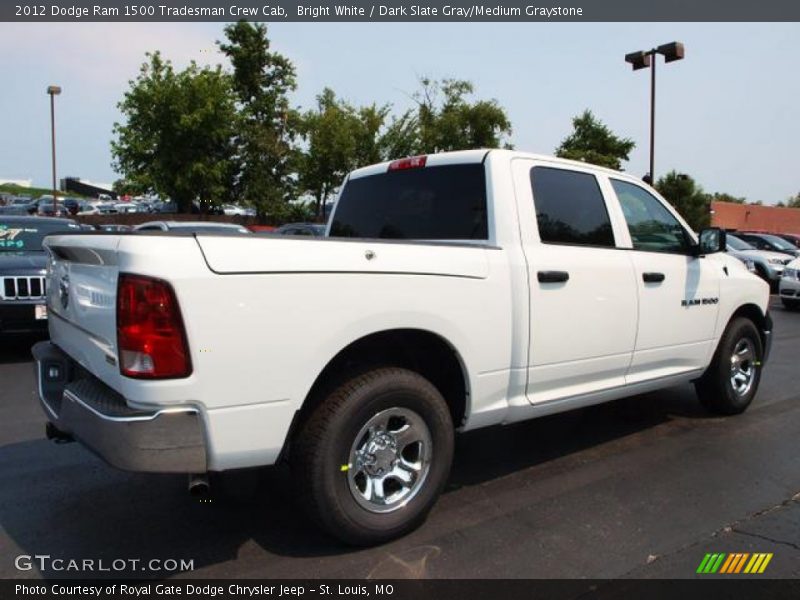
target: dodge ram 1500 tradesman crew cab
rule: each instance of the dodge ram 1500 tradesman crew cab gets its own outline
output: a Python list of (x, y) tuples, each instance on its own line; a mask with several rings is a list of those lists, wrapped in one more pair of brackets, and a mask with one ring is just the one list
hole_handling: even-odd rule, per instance
[(288, 461), (307, 511), (330, 533), (353, 544), (377, 543), (405, 533), (421, 523), (447, 482), (456, 432), (519, 421), (685, 382), (695, 382), (699, 398), (712, 411), (730, 415), (746, 410), (756, 392), (772, 338), (768, 286), (725, 252), (725, 233), (715, 228), (695, 234), (661, 196), (632, 176), (586, 164), (504, 150), (476, 150), (407, 158), (355, 170), (345, 180), (323, 238), (262, 237), (208, 232), (56, 235), (47, 238), (51, 341), (35, 345), (39, 390), (50, 436), (76, 438), (114, 466), (127, 470), (202, 474)]

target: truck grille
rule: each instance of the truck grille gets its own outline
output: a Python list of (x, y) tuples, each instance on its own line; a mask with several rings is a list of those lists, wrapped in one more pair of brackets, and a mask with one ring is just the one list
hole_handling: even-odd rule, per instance
[(0, 286), (0, 292), (3, 300), (25, 300), (40, 299), (46, 297), (46, 278), (39, 276), (28, 277), (24, 276), (14, 276), (12, 277), (2, 277), (2, 286)]

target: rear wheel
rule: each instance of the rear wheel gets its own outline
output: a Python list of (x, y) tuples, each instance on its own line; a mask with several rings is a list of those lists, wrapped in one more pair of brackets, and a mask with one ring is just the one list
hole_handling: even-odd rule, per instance
[(746, 410), (756, 393), (760, 380), (762, 368), (763, 346), (759, 333), (753, 322), (746, 318), (738, 317), (730, 322), (720, 342), (711, 364), (701, 379), (696, 382), (696, 389), (701, 402), (712, 412), (725, 415), (739, 414)]
[(310, 515), (331, 534), (348, 543), (362, 545), (381, 543), (409, 532), (423, 522), (445, 485), (453, 456), (453, 427), (447, 404), (437, 389), (418, 373), (398, 368), (380, 368), (355, 377), (334, 390), (311, 414), (300, 429), (292, 448), (292, 470), (300, 495)]

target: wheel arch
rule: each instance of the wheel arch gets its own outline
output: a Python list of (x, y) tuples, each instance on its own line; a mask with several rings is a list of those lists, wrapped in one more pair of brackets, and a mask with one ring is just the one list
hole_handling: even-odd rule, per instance
[(320, 402), (340, 384), (351, 377), (377, 367), (395, 366), (415, 371), (427, 379), (439, 390), (449, 407), (454, 427), (460, 426), (468, 414), (470, 393), (468, 373), (462, 356), (452, 344), (440, 335), (424, 329), (400, 328), (374, 332), (353, 341), (339, 351), (318, 374), (295, 416), (287, 439), (288, 443), (300, 425)]
[(772, 330), (772, 320), (767, 312), (764, 312), (758, 305), (751, 303), (740, 305), (732, 314), (726, 323), (725, 330), (735, 318), (742, 317), (746, 318), (753, 322), (759, 332), (762, 343), (762, 347), (766, 348), (768, 342), (767, 337)]

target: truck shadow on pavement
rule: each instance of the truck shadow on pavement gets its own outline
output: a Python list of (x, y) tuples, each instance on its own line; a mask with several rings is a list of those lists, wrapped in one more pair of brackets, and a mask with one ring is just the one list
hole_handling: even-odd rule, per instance
[(223, 481), (223, 491), (203, 500), (188, 496), (185, 476), (123, 473), (107, 466), (78, 444), (56, 445), (41, 438), (0, 446), (0, 525), (5, 532), (0, 544), (9, 560), (0, 565), (0, 577), (166, 577), (174, 573), (143, 570), (142, 564), (104, 572), (39, 570), (19, 571), (14, 565), (13, 556), (42, 554), (65, 559), (102, 559), (107, 567), (118, 559), (190, 559), (196, 572), (188, 576), (225, 577), (366, 577), (387, 553), (402, 556), (459, 527), (460, 518), (448, 507), (465, 503), (473, 487), (491, 495), (492, 486), (529, 485), (549, 470), (557, 474), (594, 456), (622, 451), (626, 446), (657, 442), (664, 422), (703, 419), (710, 417), (699, 405), (690, 385), (504, 427), (495, 427), (457, 436), (455, 463), (446, 492), (424, 527), (409, 536), (377, 549), (355, 549), (344, 546), (316, 529), (301, 512), (285, 468), (230, 473)]

